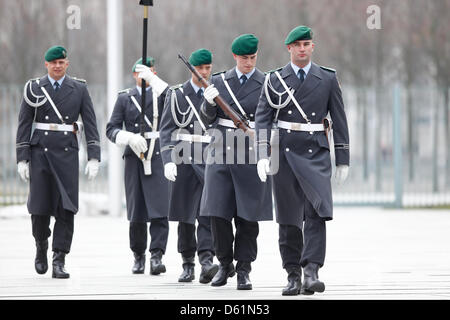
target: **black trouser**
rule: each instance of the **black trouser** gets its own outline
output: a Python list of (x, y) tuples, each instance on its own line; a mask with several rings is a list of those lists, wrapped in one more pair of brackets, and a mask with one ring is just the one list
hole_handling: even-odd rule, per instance
[[(211, 226), (214, 246), (216, 255), (221, 264), (225, 265), (231, 263), (233, 258), (239, 262), (236, 265), (236, 270), (243, 270), (249, 272), (251, 271), (250, 263), (256, 260), (257, 252), (257, 237), (259, 233), (259, 227), (258, 222), (248, 221), (239, 217), (235, 216), (234, 220), (236, 231), (234, 236), (231, 221), (218, 217), (211, 217)], [(234, 254), (233, 251), (233, 240), (234, 242)]]
[(209, 251), (214, 252), (213, 242), (211, 232), (211, 221), (210, 217), (202, 216), (196, 218), (198, 222), (197, 229), (197, 238), (195, 232), (195, 224), (191, 224), (182, 222), (179, 222), (178, 227), (178, 251), (183, 257), (188, 258), (194, 257), (196, 252), (200, 253), (200, 252), (208, 250)]
[(324, 264), (326, 247), (326, 231), (325, 220), (318, 215), (309, 202), (305, 206), (305, 211), (304, 232), (296, 226), (290, 225), (279, 225), (279, 247), (283, 264), (283, 268), (288, 269), (292, 267), (294, 268), (302, 266), (304, 267), (308, 262), (319, 264), (320, 268)]
[[(166, 249), (169, 229), (168, 218), (156, 218), (150, 220), (149, 232), (151, 240), (150, 241), (150, 247), (149, 251), (152, 252), (153, 250), (160, 249), (164, 254)], [(147, 222), (130, 222), (129, 233), (130, 243), (130, 247), (133, 252), (139, 254), (144, 254), (147, 248)]]
[[(55, 216), (55, 222), (53, 230), (52, 250), (66, 253), (70, 252), (71, 245), (73, 237), (74, 227), (74, 215), (71, 211), (64, 210)], [(44, 215), (37, 215), (31, 214), (32, 228), (32, 234), (36, 241), (42, 241), (46, 240), (50, 237), (51, 233), (50, 226), (50, 216)]]

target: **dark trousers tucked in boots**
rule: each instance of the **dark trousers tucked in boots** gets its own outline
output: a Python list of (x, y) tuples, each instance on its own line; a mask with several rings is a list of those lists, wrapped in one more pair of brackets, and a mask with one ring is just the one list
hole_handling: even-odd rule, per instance
[(251, 270), (251, 263), (249, 262), (238, 261), (236, 265), (237, 279), (237, 289), (240, 290), (251, 290), (252, 288), (252, 284), (249, 277), (249, 274)]
[(145, 267), (145, 263), (148, 237), (147, 233), (150, 232), (150, 247), (149, 251), (152, 253), (153, 259), (153, 264), (152, 262), (152, 258), (150, 258), (151, 267), (150, 274), (157, 274), (165, 272), (165, 266), (161, 263), (162, 256), (166, 249), (168, 238), (169, 226), (167, 218), (155, 218), (150, 221), (149, 231), (147, 231), (147, 222), (130, 222), (129, 231), (130, 247), (134, 254), (134, 264), (132, 270), (133, 273), (138, 274), (144, 273)]
[(160, 273), (164, 273), (166, 272), (166, 268), (164, 264), (162, 262), (162, 257), (164, 253), (161, 249), (155, 249), (151, 251), (150, 264), (150, 274), (153, 275), (159, 275)]
[[(236, 267), (238, 271), (246, 272), (248, 279), (248, 274), (251, 270), (250, 263), (256, 260), (257, 252), (257, 237), (259, 233), (259, 226), (257, 222), (249, 221), (236, 216), (235, 215), (234, 220), (236, 231), (234, 236), (231, 222), (225, 219), (218, 217), (211, 217), (211, 227), (215, 252), (217, 257), (220, 262), (219, 270), (213, 280), (212, 286), (221, 286), (227, 284), (227, 278), (234, 275), (233, 258), (239, 262)], [(234, 251), (233, 248), (233, 241), (234, 243)]]
[(298, 265), (298, 267), (290, 267), (286, 269), (286, 270), (288, 274), (287, 280), (288, 278), (288, 283), (284, 289), (282, 291), (282, 295), (288, 296), (293, 295), (299, 295), (301, 291), (301, 269)]
[(318, 274), (319, 266), (318, 264), (312, 263), (308, 263), (304, 268), (304, 281), (302, 287), (302, 294), (306, 295), (310, 295), (315, 293), (313, 292), (323, 292), (325, 289), (325, 284), (319, 280)]
[(36, 239), (36, 250), (35, 265), (35, 269), (38, 274), (44, 274), (47, 272), (48, 268), (47, 252), (48, 248), (48, 240), (38, 241)]
[[(210, 219), (209, 217), (197, 217), (198, 224), (196, 229), (195, 224), (179, 222), (178, 227), (178, 252), (181, 253), (183, 261), (183, 272), (179, 279), (180, 282), (191, 282), (194, 278), (194, 264), (195, 253), (198, 252), (200, 262), (202, 266), (202, 271), (200, 275), (200, 283), (206, 283), (210, 282), (212, 278), (218, 270), (218, 265), (212, 265), (214, 248), (211, 234)], [(200, 258), (201, 252), (203, 258)]]
[(212, 251), (206, 250), (198, 252), (198, 255), (199, 261), (202, 267), (201, 270), (199, 282), (205, 284), (210, 282), (217, 273), (219, 269), (219, 267), (217, 264), (213, 264), (213, 259), (214, 255)]
[(145, 253), (137, 254), (139, 253), (134, 253), (134, 259), (135, 257), (134, 263), (132, 269), (132, 273), (135, 274), (143, 274), (145, 270), (145, 265), (146, 257)]
[[(50, 220), (51, 216), (41, 215), (35, 215), (31, 214), (32, 229), (32, 233), (35, 240), (36, 246), (35, 269), (38, 274), (45, 274), (48, 269), (47, 251), (48, 249), (48, 239), (51, 235), (50, 224)], [(64, 210), (58, 210), (60, 211), (55, 217), (55, 222), (53, 230), (52, 250), (60, 252), (64, 254), (70, 252), (74, 229), (74, 215), (72, 212)], [(65, 278), (69, 277), (65, 275), (61, 276), (54, 276), (55, 274), (55, 268), (53, 265), (53, 278)], [(59, 274), (57, 269), (56, 275), (60, 275)]]
[(188, 257), (184, 256), (183, 257), (182, 256), (183, 260), (182, 268), (183, 266), (183, 271), (178, 280), (180, 282), (192, 282), (195, 278), (195, 256)]
[[(74, 214), (69, 211), (63, 210), (62, 212), (55, 216), (55, 223), (53, 228), (53, 232), (52, 251), (60, 251), (65, 253), (69, 253), (70, 251), (74, 230)], [(50, 224), (50, 216), (42, 215), (35, 215), (31, 214), (32, 228), (32, 234), (36, 241), (44, 241), (48, 239), (51, 235)]]
[(53, 278), (66, 279), (70, 277), (70, 274), (66, 272), (65, 267), (65, 256), (66, 254), (64, 252), (56, 251), (53, 254), (53, 261), (52, 265), (53, 269), (52, 276)]
[[(326, 235), (325, 220), (318, 216), (309, 202), (305, 211), (304, 234), (298, 227), (291, 225), (279, 225), (279, 245), (283, 266), (286, 270), (294, 268), (304, 267), (311, 263), (320, 267), (324, 265), (326, 244)], [(322, 285), (314, 285), (311, 290), (304, 290), (306, 281), (302, 288), (302, 294), (312, 294), (315, 292), (323, 292)], [(306, 280), (307, 273), (304, 268), (305, 280)]]
[(131, 250), (136, 253), (141, 254), (145, 253), (147, 246), (148, 233), (150, 233), (150, 246), (149, 251), (152, 251), (156, 249), (159, 249), (165, 252), (167, 244), (169, 228), (169, 224), (167, 218), (158, 218), (154, 219), (151, 219), (149, 227), (147, 232), (147, 222), (130, 222), (129, 232), (130, 246)]

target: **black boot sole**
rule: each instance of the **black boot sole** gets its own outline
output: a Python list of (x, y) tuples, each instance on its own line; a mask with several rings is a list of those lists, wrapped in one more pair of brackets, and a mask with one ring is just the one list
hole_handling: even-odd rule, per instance
[(66, 279), (70, 278), (70, 274), (58, 274), (52, 273), (52, 278), (59, 279)]
[(193, 275), (192, 277), (186, 278), (180, 278), (179, 277), (178, 282), (183, 282), (185, 283), (192, 282), (195, 278)]
[(132, 270), (132, 273), (135, 274), (144, 274), (145, 270)]
[(302, 289), (302, 294), (307, 295), (311, 295), (315, 293), (316, 292), (321, 293), (325, 291), (325, 287), (324, 283), (320, 282), (314, 282), (314, 283), (308, 286), (304, 286)]
[(299, 289), (297, 290), (288, 290), (284, 291), (283, 289), (282, 294), (284, 296), (295, 296), (300, 294), (301, 290)]
[(45, 266), (45, 268), (38, 268), (35, 264), (35, 271), (39, 274), (45, 274), (48, 270), (48, 265)]
[(162, 273), (165, 273), (166, 271), (166, 270), (165, 266), (160, 266), (156, 268), (151, 270), (150, 274), (153, 275), (158, 275)]
[(218, 286), (223, 286), (227, 284), (227, 279), (232, 277), (236, 274), (235, 270), (233, 270), (227, 274), (227, 276), (223, 282), (213, 282), (212, 281), (211, 286), (220, 287)]
[(201, 273), (199, 282), (203, 284), (206, 284), (212, 281), (212, 280), (218, 271), (219, 270), (219, 266), (215, 265), (209, 271), (204, 274), (202, 274)]
[(252, 290), (252, 284), (239, 285), (238, 283), (237, 288), (237, 290)]

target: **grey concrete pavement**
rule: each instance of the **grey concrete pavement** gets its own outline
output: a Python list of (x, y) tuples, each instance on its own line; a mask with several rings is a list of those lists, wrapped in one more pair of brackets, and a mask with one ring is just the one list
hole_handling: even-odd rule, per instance
[[(0, 299), (166, 299), (171, 300), (186, 299), (190, 300), (217, 299), (287, 299), (291, 300), (342, 299), (450, 299), (450, 210), (394, 210), (368, 207), (356, 208), (336, 207), (334, 220), (327, 223), (327, 254), (325, 265), (318, 273), (326, 285), (326, 292), (310, 296), (283, 297), (280, 292), (286, 283), (286, 274), (282, 268), (278, 247), (278, 230), (275, 222), (260, 222), (260, 234), (258, 240), (258, 258), (252, 265), (253, 270), (250, 275), (253, 285), (253, 291), (236, 291), (236, 277), (231, 278), (226, 286), (217, 288), (198, 283), (200, 266), (196, 260), (196, 278), (193, 283), (184, 284), (176, 282), (181, 271), (181, 259), (176, 250), (176, 223), (171, 222), (168, 248), (163, 260), (167, 268), (167, 273), (157, 276), (150, 276), (148, 258), (145, 275), (131, 275), (133, 257), (128, 245), (128, 223), (125, 217), (91, 216), (78, 215), (75, 220), (75, 230), (72, 250), (66, 259), (66, 268), (71, 275), (68, 280), (51, 279), (51, 269), (44, 275), (38, 275), (34, 270), (34, 241), (31, 235), (31, 221), (27, 215), (19, 214), (15, 217), (3, 215), (0, 219)], [(50, 249), (48, 256), (51, 264)]]

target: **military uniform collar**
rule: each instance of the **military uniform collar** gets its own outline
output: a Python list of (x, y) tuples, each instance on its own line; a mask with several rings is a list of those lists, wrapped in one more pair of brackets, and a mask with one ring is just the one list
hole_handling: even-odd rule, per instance
[[(52, 87), (53, 87), (53, 83), (50, 80), (48, 75), (44, 75), (41, 79), (40, 77), (39, 86), (40, 87), (44, 87), (48, 85)], [(66, 74), (64, 77), (64, 81), (62, 82), (61, 87), (66, 86), (73, 87), (73, 81), (75, 81), (71, 79), (71, 77)]]
[[(136, 85), (135, 88), (134, 88), (139, 95), (142, 95), (142, 88)], [(147, 92), (149, 91), (151, 87), (149, 86), (150, 87), (146, 87), (146, 92)]]
[(60, 88), (62, 84), (66, 77), (66, 75), (65, 75), (61, 78), (58, 80), (53, 79), (48, 73), (47, 75), (48, 79), (53, 87), (56, 81), (57, 83), (58, 81)]
[(233, 78), (237, 78), (237, 74), (235, 68), (233, 68), (229, 70), (225, 73), (225, 79), (228, 80), (232, 79)]
[(311, 61), (305, 66), (302, 68), (296, 65), (291, 61), (291, 66), (295, 74), (297, 75), (299, 70), (302, 69), (305, 73), (305, 77), (307, 76), (309, 71), (310, 71), (312, 63)]
[(253, 68), (251, 72), (245, 74), (240, 71), (237, 67), (237, 65), (235, 68), (236, 74), (239, 80), (244, 74), (247, 78), (247, 80), (251, 78), (251, 76), (255, 73), (256, 69), (257, 68)]
[[(289, 63), (281, 70), (281, 74), (282, 78), (285, 78), (291, 75), (297, 77), (297, 75), (292, 66), (291, 63)], [(311, 64), (308, 74), (311, 74), (319, 78), (320, 79), (322, 78), (320, 72), (320, 67), (318, 67), (315, 63), (311, 62)]]
[(192, 81), (192, 77), (189, 81), (187, 81), (183, 87), (183, 89), (185, 93), (185, 95), (196, 94), (197, 94), (198, 90), (202, 90), (203, 89), (199, 87)]
[[(248, 80), (253, 79), (262, 84), (264, 81), (264, 75), (260, 70), (255, 67), (253, 70), (253, 72), (249, 78), (248, 79)], [(225, 73), (225, 79), (228, 80), (235, 78), (239, 81), (239, 79), (238, 75), (236, 71), (237, 68), (236, 67), (229, 70)]]

